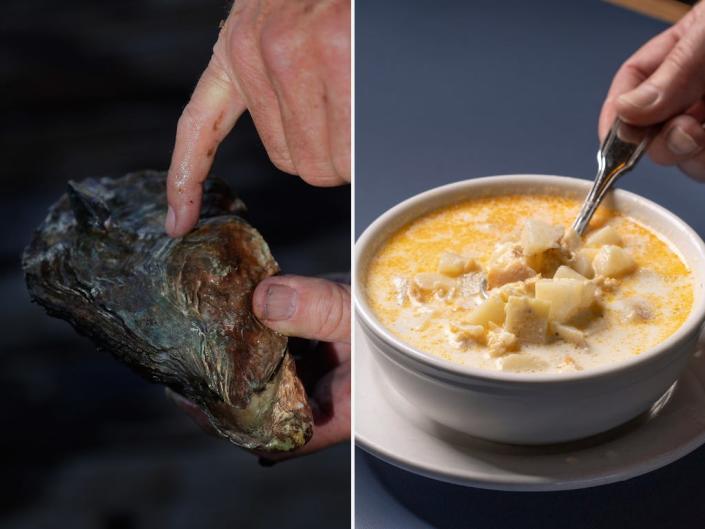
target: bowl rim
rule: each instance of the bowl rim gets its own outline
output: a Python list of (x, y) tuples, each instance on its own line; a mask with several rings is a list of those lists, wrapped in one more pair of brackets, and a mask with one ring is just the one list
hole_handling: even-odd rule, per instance
[[(381, 230), (400, 215), (440, 195), (444, 195), (454, 190), (477, 187), (481, 189), (485, 184), (497, 185), (515, 183), (519, 181), (560, 188), (568, 185), (585, 187), (586, 193), (593, 182), (583, 179), (563, 176), (526, 173), (486, 176), (461, 180), (429, 189), (403, 200), (380, 215), (364, 230), (355, 243), (353, 281), (353, 295), (355, 306), (355, 315), (360, 318), (364, 334), (370, 332), (404, 357), (424, 367), (440, 374), (475, 382), (498, 383), (543, 384), (590, 380), (613, 375), (634, 369), (665, 354), (700, 328), (705, 320), (705, 286), (694, 279), (694, 295), (693, 308), (684, 323), (668, 338), (637, 356), (625, 361), (576, 372), (564, 373), (522, 373), (497, 371), (458, 364), (419, 350), (397, 338), (379, 321), (367, 303), (360, 270), (360, 262), (367, 248), (376, 241)], [(698, 234), (684, 221), (674, 213), (641, 195), (622, 189), (614, 189), (610, 194), (627, 199), (638, 207), (657, 212), (678, 230), (683, 232), (705, 267), (705, 244)], [(687, 259), (680, 247), (654, 228), (650, 228), (670, 243), (671, 247), (676, 249), (691, 271), (695, 270), (691, 259)], [(472, 198), (465, 196), (454, 202), (450, 200), (425, 212)]]

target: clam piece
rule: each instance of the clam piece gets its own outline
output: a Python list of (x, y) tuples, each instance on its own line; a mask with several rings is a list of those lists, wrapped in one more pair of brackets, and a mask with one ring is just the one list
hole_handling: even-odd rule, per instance
[(220, 180), (209, 180), (204, 191), (201, 219), (195, 230), (180, 239), (170, 239), (162, 229), (166, 210), (166, 174), (149, 170), (117, 178), (89, 179), (79, 183), (69, 183), (68, 191), (52, 207), (23, 254), (23, 266), (30, 295), (52, 315), (69, 321), (76, 330), (150, 380), (163, 384), (197, 404), (204, 411), (214, 428), (223, 436), (239, 446), (268, 452), (287, 451), (304, 445), (312, 435), (312, 417), (305, 392), (287, 348), (287, 338), (263, 326), (251, 312), (251, 297), (256, 284), (280, 270), (262, 236), (238, 215), (245, 207)]
[(536, 275), (536, 272), (528, 265), (526, 257), (524, 256), (520, 245), (512, 243), (501, 243), (496, 246), (490, 260), (487, 271), (487, 287), (490, 289), (509, 283), (525, 280)]

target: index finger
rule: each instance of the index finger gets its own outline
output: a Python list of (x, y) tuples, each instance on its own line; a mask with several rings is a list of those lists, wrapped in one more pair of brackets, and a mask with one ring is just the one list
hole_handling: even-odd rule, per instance
[(617, 116), (616, 107), (616, 100), (620, 95), (633, 89), (642, 83), (655, 71), (678, 41), (674, 26), (651, 39), (632, 55), (619, 69), (614, 77), (607, 95), (602, 107), (599, 119), (598, 130), (600, 141), (602, 141)]
[(245, 104), (218, 58), (214, 54), (200, 79), (178, 122), (175, 144), (167, 179), (167, 199), (169, 207), (165, 224), (166, 232), (174, 238), (187, 234), (195, 225), (199, 217), (202, 193), (202, 185), (210, 171), (215, 153), (221, 141), (230, 131), (246, 108)]

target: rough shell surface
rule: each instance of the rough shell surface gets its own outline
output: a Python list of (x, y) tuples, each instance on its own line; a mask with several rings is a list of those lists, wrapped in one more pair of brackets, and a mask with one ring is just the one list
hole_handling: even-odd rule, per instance
[(202, 216), (196, 229), (181, 239), (170, 239), (164, 232), (163, 225), (166, 208), (165, 172), (144, 171), (117, 178), (88, 179), (79, 183), (70, 182), (67, 192), (52, 207), (23, 254), (23, 264), (30, 295), (52, 315), (67, 320), (80, 332), (152, 381), (162, 383), (199, 405), (220, 434), (242, 447), (264, 451), (288, 451), (304, 445), (312, 434), (312, 420), (307, 398), (287, 349), (287, 338), (263, 326), (250, 311), (252, 291), (262, 279), (278, 272), (278, 267), (261, 235), (238, 215), (245, 208), (222, 181), (211, 179), (204, 190)]

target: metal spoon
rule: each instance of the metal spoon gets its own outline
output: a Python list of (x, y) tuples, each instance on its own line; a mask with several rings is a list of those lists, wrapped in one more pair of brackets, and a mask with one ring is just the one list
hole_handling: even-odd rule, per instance
[(616, 119), (597, 154), (598, 168), (594, 183), (581, 208), (572, 228), (577, 234), (582, 236), (595, 212), (609, 190), (618, 178), (633, 168), (647, 148), (656, 131), (656, 127), (637, 127), (624, 123), (620, 120)]
[[(582, 236), (594, 214), (609, 190), (619, 177), (633, 168), (647, 148), (656, 131), (657, 127), (638, 127), (627, 124), (616, 118), (597, 154), (598, 170), (593, 185), (584, 202), (572, 228), (578, 235)], [(480, 293), (485, 300), (489, 295), (486, 278), (483, 278), (480, 287)]]

